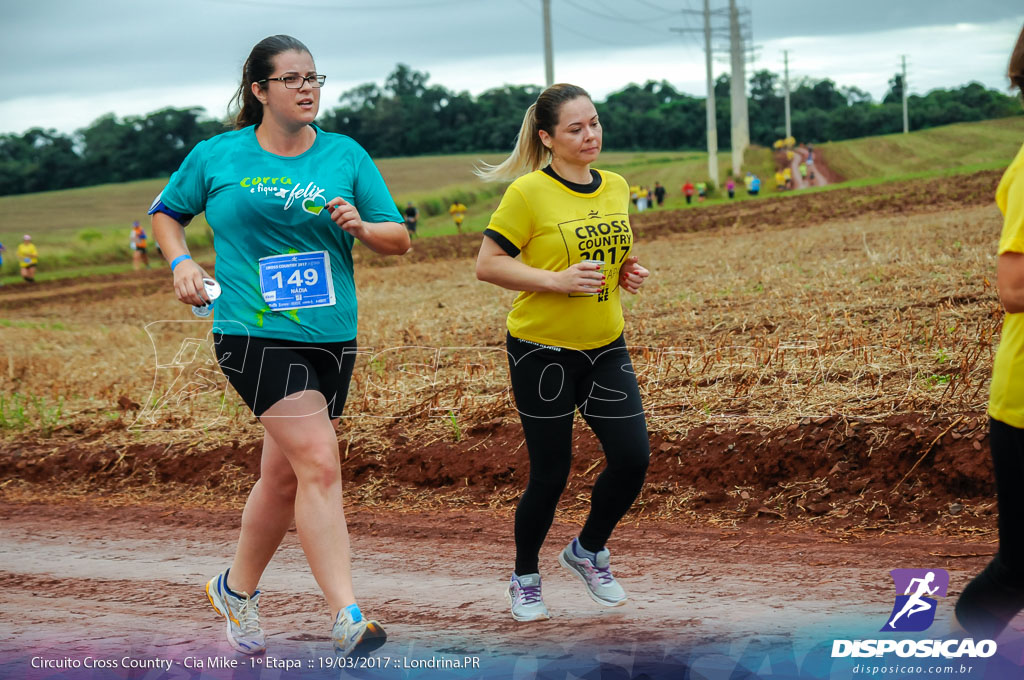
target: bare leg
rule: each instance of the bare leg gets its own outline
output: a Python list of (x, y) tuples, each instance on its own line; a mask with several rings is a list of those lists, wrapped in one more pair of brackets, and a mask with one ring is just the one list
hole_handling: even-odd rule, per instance
[(228, 586), (236, 592), (254, 593), (262, 574), (293, 522), (297, 479), (286, 456), (269, 432), (265, 432), (261, 461), (260, 477), (251, 491), (242, 515), (241, 531), (234, 559), (229, 573)]
[[(292, 477), (278, 474), (279, 487), (274, 489), (270, 483), (260, 490), (249, 518), (243, 517), (243, 536), (239, 542), (239, 555), (253, 563), (240, 566), (247, 585), (260, 573), (286, 532), (291, 520), (275, 519), (268, 524), (258, 523), (294, 493), (294, 516), (300, 542), (315, 577), (334, 613), (355, 602), (351, 578), (349, 539), (342, 504), (342, 484), (335, 422), (330, 421), (324, 396), (318, 391), (305, 391), (279, 401), (264, 413), (261, 420), (276, 449), (291, 467)], [(280, 466), (272, 459), (276, 473)], [(252, 533), (266, 536), (249, 538)]]

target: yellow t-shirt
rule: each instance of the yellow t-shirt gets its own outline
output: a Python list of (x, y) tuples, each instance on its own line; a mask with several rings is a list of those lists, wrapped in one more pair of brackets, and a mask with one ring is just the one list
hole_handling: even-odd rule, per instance
[(20, 264), (24, 266), (33, 266), (37, 264), (38, 252), (34, 243), (28, 242), (23, 242), (17, 246), (17, 256)]
[(530, 266), (551, 271), (561, 271), (584, 260), (603, 260), (607, 288), (597, 294), (537, 292), (520, 292), (507, 319), (507, 328), (513, 337), (537, 343), (575, 349), (593, 349), (606, 345), (619, 338), (624, 326), (618, 281), (622, 263), (631, 251), (633, 239), (628, 216), (630, 191), (625, 179), (614, 173), (599, 170), (601, 185), (594, 193), (577, 193), (543, 171), (535, 171), (519, 178), (507, 189), (488, 226), (520, 249), (523, 262)]
[(467, 207), (463, 204), (456, 202), (450, 206), (449, 212), (454, 217), (454, 221), (461, 224), (464, 218)]
[[(989, 415), (995, 419), (1017, 428), (1024, 428), (1024, 313), (1008, 313), (1004, 318), (1000, 342), (994, 362), (990, 390)], [(1004, 217), (1004, 224), (998, 248), (998, 255), (1008, 252), (1024, 253), (1024, 148), (1023, 146), (1000, 180), (996, 193), (996, 202)]]

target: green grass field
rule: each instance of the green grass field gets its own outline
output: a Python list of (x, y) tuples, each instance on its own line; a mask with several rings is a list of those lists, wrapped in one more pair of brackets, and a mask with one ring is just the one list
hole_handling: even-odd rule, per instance
[(905, 135), (901, 133), (828, 143), (819, 146), (830, 168), (846, 180), (908, 176), (959, 168), (973, 170), (1003, 167), (1014, 157), (1024, 141), (1024, 115), (981, 122), (961, 123), (918, 131)]
[[(133, 219), (147, 223), (146, 210), (167, 179), (163, 178), (25, 195), (0, 197), (0, 240), (8, 249), (0, 275), (1, 282), (18, 280), (14, 251), (23, 233), (31, 233), (40, 251), (39, 279), (78, 275), (96, 270), (113, 271), (130, 268), (129, 228)], [(866, 138), (819, 145), (830, 168), (854, 185), (1002, 167), (1012, 159), (1024, 138), (1024, 116), (973, 123), (963, 123), (911, 133)], [(454, 198), (463, 201), (469, 208), (463, 230), (481, 232), (499, 201), (504, 185), (482, 183), (472, 173), (479, 161), (495, 163), (504, 157), (495, 153), (455, 155), (381, 159), (377, 161), (398, 205), (413, 201), (421, 211), (419, 237), (455, 233), (455, 228), (446, 210)], [(620, 173), (632, 184), (651, 186), (660, 181), (668, 190), (665, 210), (685, 206), (680, 189), (684, 181), (706, 179), (706, 154), (692, 151), (668, 152), (609, 152), (602, 154), (598, 167)], [(208, 253), (213, 237), (202, 215), (187, 230), (191, 249), (200, 257)], [(773, 171), (771, 151), (754, 147), (747, 152), (745, 168), (769, 179)], [(719, 153), (720, 185), (730, 166), (730, 153)], [(722, 202), (721, 193), (713, 194), (706, 205)]]
[[(39, 280), (50, 278), (58, 271), (65, 275), (76, 275), (96, 265), (111, 267), (130, 263), (129, 228), (135, 218), (147, 224), (146, 211), (167, 180), (163, 178), (23, 195), (0, 197), (0, 241), (7, 249), (0, 282), (18, 281), (14, 250), (24, 233), (31, 233), (40, 251)], [(480, 161), (496, 163), (504, 158), (494, 153), (379, 159), (378, 164), (399, 206), (413, 200), (422, 213), (418, 233), (422, 237), (455, 233), (455, 227), (446, 209), (456, 197), (469, 207), (463, 229), (482, 232), (502, 193), (505, 185), (480, 182), (472, 172)], [(697, 179), (706, 173), (706, 154), (691, 152), (610, 152), (602, 155), (600, 167), (623, 174), (631, 183), (653, 184), (659, 180), (670, 190), (669, 207), (683, 203), (678, 190), (687, 178)], [(201, 256), (211, 245), (211, 231), (201, 215), (186, 229), (191, 249)], [(720, 154), (720, 166), (725, 172), (729, 154)]]

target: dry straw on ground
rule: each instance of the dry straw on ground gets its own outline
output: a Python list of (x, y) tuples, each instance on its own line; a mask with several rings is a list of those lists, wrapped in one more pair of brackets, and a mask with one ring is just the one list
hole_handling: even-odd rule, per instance
[[(933, 420), (982, 412), (1002, 314), (994, 290), (994, 249), (1000, 223), (996, 208), (990, 206), (823, 222), (809, 213), (801, 226), (760, 230), (756, 225), (674, 235), (636, 244), (635, 251), (653, 274), (641, 296), (624, 296), (628, 333), (653, 438), (671, 443), (699, 426), (718, 431), (771, 430), (826, 417), (871, 424), (904, 412), (922, 413)], [(188, 446), (214, 447), (260, 439), (261, 429), (224, 381), (212, 359), (207, 324), (193, 322), (187, 307), (173, 300), (169, 281), (156, 293), (121, 295), (117, 286), (106, 288), (102, 299), (63, 302), (59, 296), (8, 311), (0, 333), (0, 392), (8, 425), (0, 431), (5, 450), (65, 446), (116, 451), (133, 445), (164, 444), (176, 453)], [(393, 447), (456, 443), (476, 426), (493, 421), (516, 422), (508, 394), (503, 321), (514, 294), (474, 280), (471, 258), (359, 269), (357, 273), (362, 347), (341, 437), (384, 461)], [(387, 470), (353, 493), (365, 505), (422, 507), (481, 503), (474, 495), (403, 488), (386, 495)], [(677, 480), (649, 510), (665, 516), (692, 514), (687, 480)], [(45, 413), (62, 403), (57, 426), (44, 431)], [(515, 496), (502, 492), (488, 506), (508, 509)], [(803, 485), (779, 491), (803, 494), (819, 480), (797, 480)], [(783, 497), (759, 499), (768, 510)], [(879, 429), (878, 446), (885, 446), (887, 434)]]

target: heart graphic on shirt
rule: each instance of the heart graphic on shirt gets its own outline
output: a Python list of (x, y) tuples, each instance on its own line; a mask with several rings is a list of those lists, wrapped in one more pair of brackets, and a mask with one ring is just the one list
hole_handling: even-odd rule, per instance
[(316, 203), (316, 199), (307, 199), (302, 202), (302, 209), (307, 212), (314, 215), (318, 215), (327, 205), (321, 205)]

